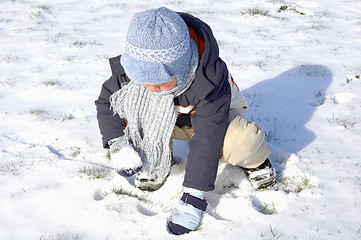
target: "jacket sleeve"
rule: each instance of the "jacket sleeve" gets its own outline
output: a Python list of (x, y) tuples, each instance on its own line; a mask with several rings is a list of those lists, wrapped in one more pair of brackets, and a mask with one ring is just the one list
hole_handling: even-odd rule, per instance
[(102, 142), (104, 148), (108, 148), (108, 141), (112, 139), (123, 135), (124, 133), (123, 131), (126, 125), (125, 120), (120, 118), (118, 114), (113, 115), (115, 114), (110, 108), (110, 103), (109, 99), (111, 95), (115, 92), (120, 89), (123, 82), (127, 81), (125, 75), (114, 75), (109, 79), (103, 83), (101, 91), (99, 97), (95, 102), (97, 112), (97, 116), (99, 128), (102, 136)]
[(213, 91), (203, 100), (197, 105), (195, 112), (192, 117), (192, 126), (194, 131), (194, 135), (189, 143), (189, 152), (186, 165), (186, 171), (183, 185), (189, 187), (204, 191), (210, 191), (214, 189), (214, 183), (216, 178), (219, 160), (222, 150), (224, 138), (228, 125), (228, 119), (231, 96), (230, 87), (227, 80), (228, 76), (227, 74), (223, 74), (219, 77), (223, 78), (219, 85), (215, 87)]

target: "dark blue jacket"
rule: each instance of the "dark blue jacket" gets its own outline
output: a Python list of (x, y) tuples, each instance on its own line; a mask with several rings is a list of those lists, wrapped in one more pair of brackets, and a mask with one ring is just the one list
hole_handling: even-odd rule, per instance
[[(219, 57), (219, 50), (218, 45), (209, 26), (205, 23), (189, 14), (179, 13), (188, 26), (193, 29), (196, 33), (203, 41), (205, 45), (201, 57), (194, 81), (188, 90), (181, 95), (174, 99), (175, 104), (184, 107), (194, 106), (193, 112), (179, 115), (177, 121), (176, 125), (180, 127), (185, 126), (192, 126), (194, 130), (194, 135), (189, 142), (189, 153), (187, 159), (185, 177), (183, 185), (187, 187), (195, 188), (199, 190), (210, 191), (214, 189), (214, 183), (216, 178), (219, 159), (221, 154), (224, 138), (228, 124), (228, 118), (231, 95), (228, 79), (228, 70), (226, 65)], [(120, 56), (110, 59), (110, 63), (112, 71), (112, 76), (103, 85), (99, 98), (95, 102), (97, 109), (97, 116), (104, 147), (108, 147), (107, 142), (111, 139), (122, 136), (126, 124), (124, 119), (120, 119), (118, 115), (113, 115), (113, 111), (110, 108), (109, 97), (115, 92), (120, 89), (122, 84), (130, 81), (123, 68), (120, 63)]]

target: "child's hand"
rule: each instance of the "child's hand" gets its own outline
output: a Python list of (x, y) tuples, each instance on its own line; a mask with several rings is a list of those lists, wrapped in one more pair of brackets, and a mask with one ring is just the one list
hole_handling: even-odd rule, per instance
[(125, 177), (129, 177), (135, 174), (141, 170), (142, 168), (142, 162), (138, 154), (131, 145), (130, 145), (126, 143), (120, 138), (116, 139), (114, 139), (110, 141), (110, 157), (112, 162), (112, 166), (114, 167), (118, 174)]

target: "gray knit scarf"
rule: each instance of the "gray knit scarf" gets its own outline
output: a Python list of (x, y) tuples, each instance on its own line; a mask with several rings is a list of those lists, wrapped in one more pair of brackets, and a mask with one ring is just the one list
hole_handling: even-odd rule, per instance
[(166, 91), (151, 92), (141, 84), (131, 81), (116, 92), (111, 95), (110, 102), (115, 115), (117, 112), (120, 117), (126, 119), (128, 124), (125, 129), (123, 138), (125, 142), (133, 145), (134, 149), (138, 152), (143, 164), (143, 170), (151, 176), (161, 179), (165, 179), (170, 172), (171, 162), (171, 150), (169, 145), (171, 136), (177, 119), (177, 114), (174, 104), (174, 98), (180, 95), (189, 88), (193, 81), (198, 64), (198, 49), (193, 40), (191, 40), (192, 54), (188, 71), (183, 81), (173, 89)]

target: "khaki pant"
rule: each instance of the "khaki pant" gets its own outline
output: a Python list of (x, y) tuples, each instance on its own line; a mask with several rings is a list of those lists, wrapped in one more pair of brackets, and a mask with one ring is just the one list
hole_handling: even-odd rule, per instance
[[(219, 161), (235, 165), (237, 165), (246, 168), (255, 168), (262, 164), (269, 156), (271, 152), (267, 147), (267, 144), (265, 140), (265, 135), (262, 129), (257, 126), (254, 122), (247, 121), (239, 112), (232, 109), (230, 111), (228, 128), (225, 136), (222, 154)], [(171, 143), (171, 150), (173, 139), (182, 140), (190, 140), (193, 134), (193, 128), (189, 127), (184, 127), (180, 128), (175, 126), (172, 136)]]

